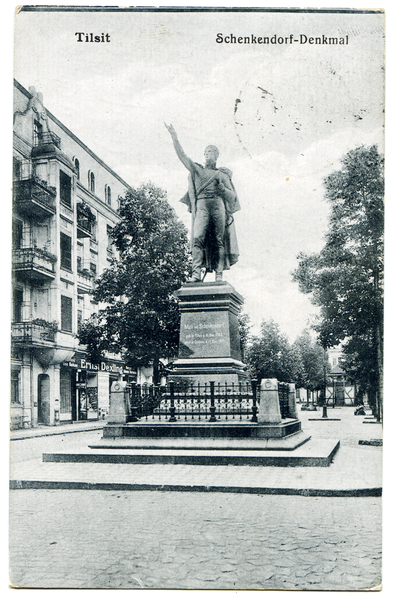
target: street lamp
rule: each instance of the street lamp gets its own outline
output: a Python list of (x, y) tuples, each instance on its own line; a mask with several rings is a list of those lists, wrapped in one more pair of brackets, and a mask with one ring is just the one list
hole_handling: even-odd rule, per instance
[(324, 358), (323, 368), (324, 374), (324, 390), (323, 407), (322, 418), (328, 418), (327, 412), (326, 395), (326, 349), (324, 346), (323, 350)]

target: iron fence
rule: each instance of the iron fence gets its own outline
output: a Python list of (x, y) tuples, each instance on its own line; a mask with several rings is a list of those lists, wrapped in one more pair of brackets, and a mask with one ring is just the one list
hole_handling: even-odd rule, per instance
[(289, 388), (288, 384), (284, 383), (278, 383), (278, 390), (280, 407), (281, 419), (291, 418), (291, 414), (289, 404)]
[[(171, 382), (164, 386), (131, 384), (129, 395), (129, 411), (128, 422), (146, 420), (175, 422), (188, 421), (206, 421), (210, 422), (223, 421), (249, 420), (256, 423), (260, 400), (260, 388), (255, 380), (237, 384), (233, 383), (229, 384), (212, 382), (194, 385), (181, 383)], [(278, 393), (281, 417), (283, 419), (292, 418), (290, 403), (289, 385), (285, 383), (278, 383)]]
[(204, 384), (188, 385), (171, 382), (165, 386), (141, 385), (132, 384), (129, 396), (129, 421), (131, 422), (142, 419), (174, 422), (181, 421), (205, 421), (214, 422), (222, 420), (250, 420), (257, 423), (257, 415), (259, 400), (259, 390), (256, 382), (254, 381), (237, 384), (224, 384), (212, 382)]

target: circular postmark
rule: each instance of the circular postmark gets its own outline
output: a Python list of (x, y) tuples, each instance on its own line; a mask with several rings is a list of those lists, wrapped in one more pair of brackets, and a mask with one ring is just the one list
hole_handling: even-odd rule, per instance
[(330, 169), (339, 158), (336, 145), (342, 145), (347, 134), (347, 142), (356, 145), (364, 140), (365, 132), (370, 123), (380, 123), (379, 107), (373, 107), (367, 93), (361, 88), (354, 97), (349, 80), (350, 75), (338, 59), (312, 59), (310, 54), (290, 60), (289, 53), (275, 58), (272, 63), (266, 62), (252, 72), (242, 86), (234, 105), (234, 124), (236, 136), (244, 152), (263, 168), (281, 175), (285, 173), (299, 177), (313, 174)]

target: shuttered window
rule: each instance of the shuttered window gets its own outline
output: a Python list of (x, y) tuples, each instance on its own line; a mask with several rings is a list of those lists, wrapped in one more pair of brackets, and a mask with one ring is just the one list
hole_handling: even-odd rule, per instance
[(20, 375), (18, 370), (12, 370), (11, 373), (11, 403), (14, 404), (20, 404), (20, 392), (19, 379)]
[(69, 207), (71, 207), (71, 177), (62, 171), (60, 171), (60, 198), (61, 202), (65, 204)]
[(60, 368), (60, 412), (64, 414), (65, 413), (70, 413), (72, 409), (71, 373), (69, 370), (64, 369)]
[(61, 267), (71, 271), (72, 269), (72, 253), (71, 249), (72, 245), (72, 241), (71, 237), (61, 232), (60, 237), (60, 249)]
[(71, 332), (72, 330), (72, 298), (65, 296), (61, 296), (61, 330)]
[(22, 316), (23, 294), (23, 290), (15, 288), (14, 287), (13, 294), (13, 313), (12, 317), (13, 321), (18, 323), (23, 321)]

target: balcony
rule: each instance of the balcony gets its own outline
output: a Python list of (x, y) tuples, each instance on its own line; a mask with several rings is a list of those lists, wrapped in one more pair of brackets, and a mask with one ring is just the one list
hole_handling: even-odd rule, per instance
[(48, 185), (47, 182), (39, 178), (34, 172), (34, 164), (30, 161), (20, 161), (15, 163), (15, 179), (13, 187), (14, 206), (19, 213), (29, 217), (35, 217), (39, 219), (50, 217), (56, 213), (56, 206), (55, 202), (56, 194), (56, 188)]
[(77, 216), (77, 239), (91, 237), (92, 233), (92, 225), (88, 218)]
[(35, 146), (45, 146), (53, 144), (59, 149), (61, 149), (61, 139), (58, 135), (51, 131), (45, 131), (47, 132), (42, 132), (38, 134), (36, 139), (35, 140)]
[(13, 251), (13, 273), (20, 278), (30, 280), (39, 280), (43, 281), (47, 280), (51, 280), (55, 278), (54, 264), (57, 260), (56, 256), (40, 248), (21, 248)]
[(91, 271), (87, 269), (77, 269), (77, 286), (79, 294), (86, 294), (90, 293), (93, 289), (93, 281), (94, 277)]
[(20, 323), (12, 323), (12, 343), (19, 343), (24, 345), (41, 344), (44, 342), (54, 342), (56, 333), (55, 324), (49, 323), (42, 325), (36, 324), (32, 322), (24, 322)]
[(79, 202), (77, 205), (77, 238), (84, 238), (92, 236), (92, 226), (95, 221), (95, 217), (88, 205), (84, 202)]

